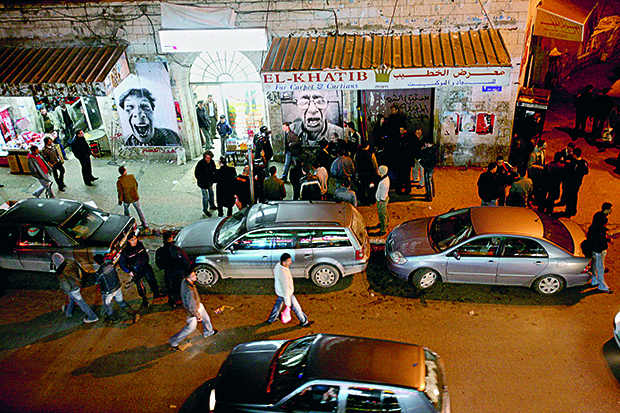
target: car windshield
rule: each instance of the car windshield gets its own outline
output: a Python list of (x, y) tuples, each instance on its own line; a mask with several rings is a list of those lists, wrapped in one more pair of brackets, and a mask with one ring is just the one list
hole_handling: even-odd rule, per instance
[(460, 210), (452, 211), (438, 216), (433, 220), (430, 227), (429, 236), (431, 243), (436, 250), (443, 251), (475, 235), (475, 232), (472, 223), (469, 209), (462, 209)]
[(438, 356), (431, 351), (425, 349), (425, 353), (426, 361), (425, 359), (426, 372), (424, 393), (429, 399), (437, 411), (442, 411), (442, 407), (443, 403), (445, 386), (442, 369), (438, 363)]
[(244, 232), (246, 228), (246, 221), (248, 210), (247, 208), (234, 214), (223, 221), (216, 230), (214, 238), (215, 240), (215, 244), (218, 249), (222, 249)]
[(276, 399), (279, 399), (293, 390), (303, 381), (307, 366), (307, 360), (309, 351), (314, 341), (319, 338), (316, 336), (308, 336), (293, 340), (284, 344), (285, 348), (281, 351), (272, 365), (272, 380), (270, 390)]
[(575, 251), (575, 247), (573, 239), (569, 231), (563, 223), (557, 219), (549, 216), (543, 213), (540, 213), (534, 210), (540, 219), (543, 225), (543, 237), (564, 249), (573, 255)]
[(104, 220), (98, 211), (86, 205), (82, 205), (75, 213), (60, 226), (60, 229), (70, 237), (77, 241), (81, 241), (90, 237), (104, 222)]

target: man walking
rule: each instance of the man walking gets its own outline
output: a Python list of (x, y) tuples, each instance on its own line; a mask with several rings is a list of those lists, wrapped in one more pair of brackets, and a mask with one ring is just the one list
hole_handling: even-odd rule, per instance
[(566, 203), (565, 216), (570, 217), (574, 216), (577, 212), (578, 192), (583, 182), (583, 178), (589, 173), (589, 169), (588, 162), (584, 159), (581, 158), (582, 152), (581, 148), (575, 148), (573, 152), (573, 158), (565, 165), (564, 169), (565, 179), (562, 186), (564, 196), (562, 197)]
[(482, 173), (479, 177), (477, 184), (478, 188), (478, 194), (481, 200), (481, 206), (497, 206), (498, 200), (500, 196), (500, 186), (496, 172), (497, 172), (497, 162), (490, 162), (487, 167), (487, 171)]
[(46, 162), (50, 165), (53, 175), (59, 191), (64, 192), (66, 187), (64, 180), (65, 169), (63, 165), (64, 161), (59, 145), (54, 143), (50, 137), (44, 137), (44, 147), (41, 155)]
[(90, 157), (94, 155), (89, 145), (85, 138), (83, 130), (78, 130), (75, 138), (71, 145), (72, 151), (80, 163), (84, 183), (88, 186), (93, 186), (92, 182), (100, 178), (92, 176), (92, 167)]
[(283, 305), (293, 311), (300, 322), (300, 327), (308, 327), (313, 324), (303, 312), (301, 307), (298, 301), (294, 295), (294, 287), (292, 275), (289, 267), (292, 263), (291, 254), (285, 253), (280, 256), (280, 262), (274, 267), (274, 286), (277, 297), (276, 301), (268, 318), (266, 323), (273, 324), (277, 319)]
[(203, 326), (203, 337), (206, 338), (216, 336), (219, 331), (213, 328), (209, 317), (200, 299), (195, 283), (197, 279), (195, 271), (191, 271), (186, 273), (180, 287), (180, 292), (183, 305), (187, 311), (186, 324), (180, 331), (169, 339), (168, 342), (172, 349), (177, 350), (180, 342), (196, 330), (198, 322), (201, 322)]
[(32, 176), (36, 178), (42, 186), (33, 193), (33, 196), (39, 198), (41, 194), (45, 191), (47, 198), (56, 198), (52, 190), (52, 181), (50, 178), (51, 168), (49, 164), (43, 160), (39, 154), (39, 148), (35, 145), (30, 146), (30, 152), (27, 157), (28, 161), (28, 167)]
[(605, 283), (604, 279), (605, 267), (605, 259), (610, 239), (608, 238), (607, 231), (608, 216), (612, 213), (612, 204), (606, 201), (602, 206), (601, 211), (597, 212), (593, 217), (592, 223), (588, 229), (587, 238), (590, 247), (592, 251), (593, 267), (594, 272), (591, 281), (592, 285), (598, 287), (598, 289), (608, 294), (614, 293)]
[(157, 249), (155, 258), (157, 267), (163, 270), (168, 296), (168, 303), (172, 308), (181, 304), (180, 291), (181, 282), (185, 274), (189, 271), (191, 263), (187, 255), (184, 250), (174, 244), (174, 233), (170, 231), (164, 231), (163, 236), (163, 246)]
[(290, 123), (285, 121), (282, 125), (282, 129), (284, 133), (285, 160), (283, 173), (280, 179), (286, 182), (289, 171), (293, 162), (296, 161), (303, 151), (299, 137), (290, 128)]
[(158, 285), (152, 268), (149, 262), (149, 256), (143, 244), (137, 238), (136, 233), (129, 235), (128, 243), (121, 252), (119, 263), (121, 269), (130, 275), (137, 288), (138, 294), (142, 299), (142, 305), (147, 308), (150, 305), (147, 298), (146, 291), (144, 286), (143, 279), (146, 278), (153, 294), (153, 299), (166, 296), (160, 293)]
[(196, 113), (198, 121), (199, 130), (201, 135), (201, 142), (205, 150), (212, 149), (211, 137), (210, 128), (210, 120), (207, 114), (207, 112), (204, 106), (204, 101), (201, 100), (197, 102)]
[(197, 180), (197, 184), (201, 190), (202, 196), (202, 200), (203, 212), (207, 217), (211, 217), (213, 215), (209, 212), (209, 208), (213, 210), (217, 209), (214, 199), (214, 194), (212, 186), (215, 181), (215, 177), (216, 167), (213, 161), (213, 153), (210, 151), (206, 151), (203, 156), (203, 159), (199, 161), (196, 165), (194, 173), (195, 177)]
[(95, 263), (99, 264), (99, 268), (96, 272), (96, 282), (99, 286), (102, 294), (102, 302), (109, 320), (115, 322), (119, 320), (114, 314), (112, 306), (112, 300), (115, 300), (120, 307), (124, 311), (132, 317), (134, 323), (138, 321), (139, 317), (138, 313), (130, 307), (130, 306), (124, 299), (122, 294), (121, 283), (114, 264), (111, 259), (100, 254), (96, 254), (94, 258)]
[(264, 196), (267, 201), (275, 201), (284, 200), (286, 196), (286, 189), (283, 181), (277, 177), (277, 170), (276, 166), (271, 166), (269, 169), (270, 177), (264, 181)]
[(56, 274), (61, 288), (68, 296), (68, 304), (61, 307), (67, 318), (71, 317), (76, 303), (86, 316), (83, 320), (84, 323), (92, 323), (98, 321), (98, 317), (83, 299), (80, 291), (82, 286), (82, 270), (74, 260), (66, 259), (61, 253), (54, 253), (52, 256), (52, 262), (56, 269)]
[[(233, 132), (232, 128), (227, 122), (224, 113), (219, 118), (219, 122), (217, 122), (216, 128), (217, 132), (220, 136), (221, 140), (220, 145), (221, 143), (221, 155), (224, 156), (226, 151), (226, 141)], [(214, 139), (218, 139), (215, 136)]]
[(127, 174), (127, 169), (123, 166), (121, 166), (117, 169), (120, 175), (117, 181), (118, 205), (123, 205), (124, 209), (124, 215), (128, 216), (130, 215), (129, 210), (130, 204), (134, 207), (139, 216), (143, 229), (147, 229), (148, 227), (144, 214), (140, 206), (139, 200), (137, 180), (133, 174)]

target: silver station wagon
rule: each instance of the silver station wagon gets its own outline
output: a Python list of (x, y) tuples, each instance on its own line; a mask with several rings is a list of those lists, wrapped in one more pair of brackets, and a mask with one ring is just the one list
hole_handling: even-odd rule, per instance
[(385, 250), (389, 269), (400, 278), (410, 281), (420, 290), (430, 289), (441, 282), (468, 283), (530, 287), (542, 295), (555, 295), (565, 287), (572, 287), (586, 284), (591, 276), (586, 269), (590, 261), (581, 251), (581, 243), (586, 239), (583, 230), (575, 223), (566, 219), (560, 220), (530, 209), (514, 207), (474, 207), (449, 212), (438, 216), (418, 219), (405, 222), (396, 227), (387, 237)]
[(191, 258), (195, 259), (197, 283), (202, 286), (211, 286), (221, 278), (273, 278), (273, 269), (283, 253), (290, 253), (293, 262), (290, 267), (293, 277), (308, 277), (319, 287), (330, 287), (335, 285), (341, 277), (364, 271), (368, 262), (370, 251), (369, 241), (364, 222), (359, 211), (348, 203), (296, 201), (282, 201), (254, 205), (224, 219), (206, 219), (195, 222), (182, 229), (177, 236), (175, 244), (184, 249)]

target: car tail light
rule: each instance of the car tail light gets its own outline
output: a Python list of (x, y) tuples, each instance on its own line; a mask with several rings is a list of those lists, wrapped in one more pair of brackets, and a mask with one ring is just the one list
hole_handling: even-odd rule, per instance
[(360, 249), (356, 249), (355, 251), (356, 255), (355, 259), (358, 260), (363, 260), (365, 256), (364, 249), (364, 248)]

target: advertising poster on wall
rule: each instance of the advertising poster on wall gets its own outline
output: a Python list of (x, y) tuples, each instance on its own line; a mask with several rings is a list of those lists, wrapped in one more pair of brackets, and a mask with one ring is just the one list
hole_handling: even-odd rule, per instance
[(170, 77), (163, 63), (155, 62), (151, 63), (136, 63), (137, 75), (129, 75), (114, 91), (117, 109), (123, 133), (122, 143), (126, 146), (179, 146), (181, 142), (178, 132), (177, 118), (170, 83)]
[(318, 147), (321, 140), (334, 141), (344, 137), (344, 132), (342, 127), (343, 117), (342, 91), (324, 90), (316, 91), (293, 91), (280, 93), (283, 122), (289, 122), (292, 131), (299, 136), (304, 147)]

